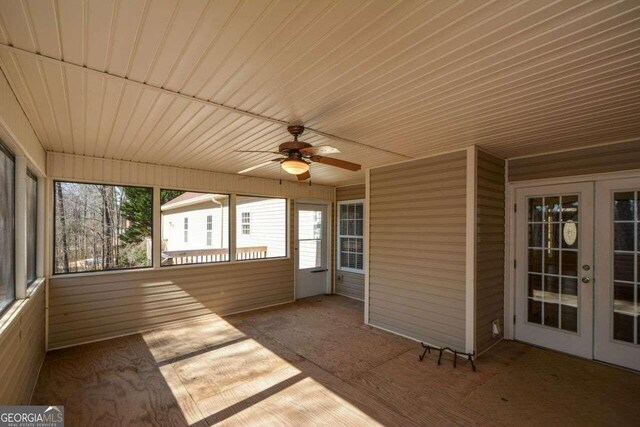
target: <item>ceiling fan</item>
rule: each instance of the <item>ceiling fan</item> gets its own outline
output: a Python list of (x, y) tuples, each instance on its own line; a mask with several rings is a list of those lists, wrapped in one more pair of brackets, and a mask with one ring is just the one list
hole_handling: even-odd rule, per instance
[(304, 132), (305, 127), (301, 125), (292, 125), (287, 127), (288, 132), (294, 137), (294, 140), (279, 145), (278, 151), (273, 152), (267, 151), (238, 150), (235, 152), (250, 153), (270, 153), (282, 156), (248, 168), (237, 173), (241, 174), (246, 173), (275, 162), (279, 162), (283, 170), (291, 174), (296, 175), (299, 181), (303, 181), (310, 178), (310, 162), (316, 162), (353, 171), (357, 171), (361, 169), (361, 165), (329, 157), (323, 155), (340, 153), (339, 149), (329, 146), (319, 146), (315, 147), (308, 143), (298, 141), (298, 137)]

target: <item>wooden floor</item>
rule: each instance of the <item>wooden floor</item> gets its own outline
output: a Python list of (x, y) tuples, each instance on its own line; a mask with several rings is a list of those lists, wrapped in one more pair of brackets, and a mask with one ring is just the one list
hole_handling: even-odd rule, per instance
[(513, 342), (502, 342), (478, 360), (478, 372), (474, 373), (463, 361), (455, 370), (449, 361), (438, 367), (434, 355), (418, 363), (419, 344), (363, 325), (361, 303), (340, 296), (326, 296), (307, 299), (291, 304), (224, 318), (214, 317), (189, 324), (52, 352), (47, 355), (34, 395), (33, 404), (64, 404), (67, 426), (116, 425), (202, 426), (217, 424), (240, 425), (501, 425), (640, 425), (640, 374)]

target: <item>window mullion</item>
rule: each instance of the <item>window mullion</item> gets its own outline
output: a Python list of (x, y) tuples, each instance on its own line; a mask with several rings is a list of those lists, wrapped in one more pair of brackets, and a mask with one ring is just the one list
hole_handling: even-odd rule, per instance
[(15, 159), (15, 264), (15, 291), (16, 299), (24, 299), (26, 296), (27, 282), (27, 191), (26, 187), (27, 171), (27, 165), (25, 156), (16, 156)]

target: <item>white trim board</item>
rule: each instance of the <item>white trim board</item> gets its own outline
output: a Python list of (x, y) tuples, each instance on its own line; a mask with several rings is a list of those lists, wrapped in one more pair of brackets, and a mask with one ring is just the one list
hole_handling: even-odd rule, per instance
[(477, 217), (476, 213), (477, 207), (477, 150), (474, 145), (466, 150), (466, 236), (465, 240), (466, 244), (465, 289), (465, 351), (472, 354), (475, 350), (476, 342), (476, 249)]

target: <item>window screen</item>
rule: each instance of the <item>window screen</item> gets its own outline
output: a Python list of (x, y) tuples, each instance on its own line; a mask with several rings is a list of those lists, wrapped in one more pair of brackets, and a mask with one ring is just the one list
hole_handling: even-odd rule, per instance
[(152, 224), (152, 189), (148, 188), (65, 182), (54, 182), (55, 229), (54, 252), (54, 270), (55, 274), (66, 273), (114, 270), (145, 267), (152, 266), (151, 236)]
[(27, 206), (27, 283), (30, 284), (34, 282), (36, 277), (37, 239), (37, 178), (29, 173), (26, 180)]
[(3, 238), (0, 238), (0, 313), (15, 299), (15, 249), (14, 214), (15, 210), (14, 203), (15, 168), (13, 156), (0, 144), (0, 234)]
[(236, 259), (241, 260), (263, 258), (285, 257), (287, 253), (287, 199), (277, 198), (242, 196), (236, 196), (236, 224), (241, 224), (241, 227), (236, 227)]

